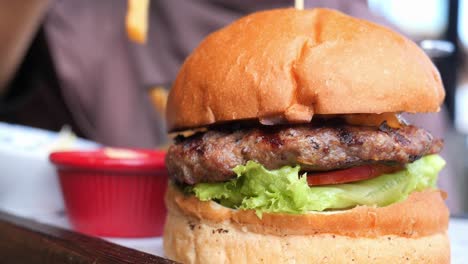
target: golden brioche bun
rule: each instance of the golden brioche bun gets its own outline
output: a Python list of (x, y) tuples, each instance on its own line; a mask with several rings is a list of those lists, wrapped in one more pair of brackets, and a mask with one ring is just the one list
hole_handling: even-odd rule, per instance
[(257, 218), (252, 211), (235, 210), (223, 207), (213, 202), (203, 202), (192, 196), (186, 196), (170, 185), (166, 197), (168, 212), (164, 233), (164, 251), (169, 258), (185, 263), (286, 263), (293, 260), (298, 263), (450, 263), (449, 241), (447, 236), (448, 210), (439, 191), (426, 191), (411, 194), (405, 201), (381, 208), (361, 206), (348, 210), (320, 213), (310, 213), (301, 215), (271, 214), (265, 213), (262, 219)]
[(428, 112), (437, 111), (445, 96), (440, 75), (430, 60), (416, 44), (387, 28), (328, 9), (299, 10), (293, 9), (278, 9), (249, 15), (208, 36), (188, 58), (183, 65), (170, 92), (166, 113), (168, 130), (175, 131), (235, 120), (258, 119), (265, 124), (309, 122), (314, 114), (380, 113), (389, 112)]

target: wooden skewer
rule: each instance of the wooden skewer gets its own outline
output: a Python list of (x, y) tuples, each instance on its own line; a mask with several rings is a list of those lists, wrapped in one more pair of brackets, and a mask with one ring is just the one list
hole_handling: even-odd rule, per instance
[(303, 10), (304, 8), (304, 0), (295, 0), (295, 8), (299, 10)]

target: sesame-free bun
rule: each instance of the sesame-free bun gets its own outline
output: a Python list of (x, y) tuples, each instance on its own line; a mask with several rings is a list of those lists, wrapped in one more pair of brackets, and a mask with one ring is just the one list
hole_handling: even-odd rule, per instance
[(166, 197), (168, 212), (164, 233), (164, 250), (168, 258), (185, 263), (270, 263), (335, 263), (450, 263), (450, 247), (447, 235), (448, 217), (448, 210), (439, 191), (428, 191), (413, 193), (405, 201), (381, 208), (361, 206), (348, 210), (297, 215), (264, 213), (261, 220), (251, 211), (233, 210), (219, 205), (213, 202), (203, 202), (192, 196), (185, 195), (170, 185)]
[(293, 9), (278, 9), (251, 14), (208, 36), (185, 61), (170, 92), (167, 107), (167, 125), (170, 132), (237, 120), (257, 119), (264, 124), (309, 122), (314, 114), (380, 113), (389, 112), (429, 112), (438, 111), (445, 95), (439, 73), (430, 60), (417, 45), (390, 29), (328, 9), (297, 10)]

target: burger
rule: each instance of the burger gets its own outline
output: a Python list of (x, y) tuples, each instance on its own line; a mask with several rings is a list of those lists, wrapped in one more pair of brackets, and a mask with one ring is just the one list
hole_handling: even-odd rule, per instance
[(447, 232), (449, 212), (444, 202), (445, 193), (436, 187), (437, 176), (446, 163), (438, 154), (442, 147), (442, 141), (433, 137), (428, 131), (408, 124), (400, 117), (402, 113), (438, 112), (445, 95), (440, 75), (430, 60), (417, 45), (390, 29), (328, 9), (299, 10), (291, 9), (278, 9), (251, 14), (208, 36), (184, 62), (170, 92), (166, 112), (168, 130), (177, 135), (166, 156), (166, 165), (171, 179), (166, 196), (168, 211), (164, 233), (164, 251), (169, 258), (186, 263), (450, 263), (450, 253)]

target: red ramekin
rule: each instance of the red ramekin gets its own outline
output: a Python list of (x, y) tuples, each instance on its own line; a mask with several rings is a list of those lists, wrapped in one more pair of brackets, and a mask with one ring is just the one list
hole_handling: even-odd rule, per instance
[[(67, 151), (55, 152), (50, 155), (50, 161), (56, 166), (68, 216), (71, 223), (77, 231), (95, 236), (116, 237), (148, 237), (161, 236), (166, 213), (164, 202), (164, 195), (167, 185), (167, 173), (164, 162), (165, 153), (161, 151), (143, 150), (122, 150), (132, 152), (133, 156), (109, 155), (109, 151), (105, 149), (90, 151)], [(118, 149), (111, 149), (115, 151), (123, 151)]]

